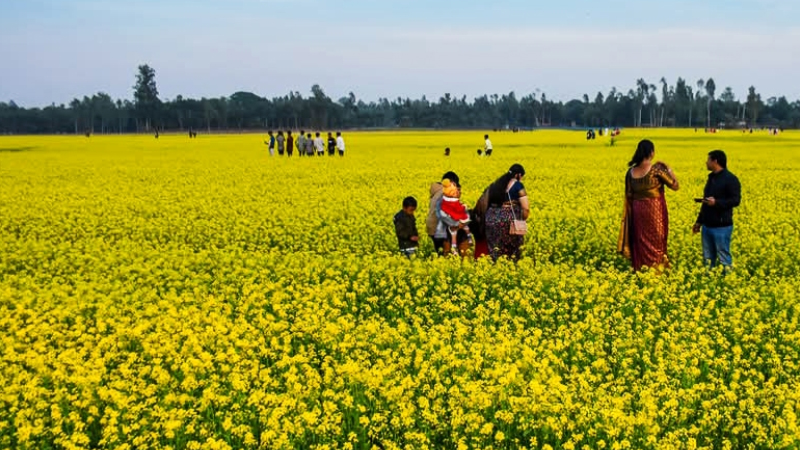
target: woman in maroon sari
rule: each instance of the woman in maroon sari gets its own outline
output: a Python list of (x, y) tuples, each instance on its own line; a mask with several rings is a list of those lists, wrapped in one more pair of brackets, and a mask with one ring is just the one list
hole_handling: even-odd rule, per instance
[(659, 270), (669, 267), (669, 261), (667, 255), (667, 244), (669, 228), (667, 207), (665, 197), (665, 186), (673, 190), (678, 190), (679, 185), (672, 169), (662, 162), (652, 163), (655, 155), (653, 142), (643, 139), (639, 144), (627, 171), (625, 180), (626, 196), (622, 227), (618, 244), (618, 250), (632, 261), (633, 269), (638, 272), (644, 265)]

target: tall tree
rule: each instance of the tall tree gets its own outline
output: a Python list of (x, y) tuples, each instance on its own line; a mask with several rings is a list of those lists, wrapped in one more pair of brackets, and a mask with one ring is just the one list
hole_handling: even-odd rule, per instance
[(155, 78), (155, 70), (148, 65), (145, 64), (138, 67), (138, 73), (136, 76), (136, 83), (134, 87), (134, 102), (137, 114), (137, 129), (139, 125), (139, 120), (144, 120), (146, 131), (150, 131), (151, 124), (156, 120), (160, 104)]
[[(679, 126), (680, 122), (677, 117), (680, 111), (681, 111), (688, 107), (690, 117), (689, 122), (691, 122), (691, 95), (690, 89), (683, 78), (679, 77), (678, 78), (675, 85), (675, 93), (674, 97), (676, 121), (675, 119), (675, 125)], [(690, 123), (686, 125), (691, 125)]]
[(708, 128), (711, 128), (711, 104), (713, 100), (716, 87), (713, 78), (709, 78), (705, 84), (705, 89), (707, 96), (707, 122)]
[(747, 109), (749, 113), (750, 117), (750, 123), (752, 127), (756, 126), (759, 116), (760, 110), (762, 105), (761, 96), (756, 91), (754, 86), (750, 86), (748, 90), (747, 103)]
[(650, 86), (644, 79), (640, 78), (636, 82), (637, 89), (635, 95), (636, 100), (639, 107), (638, 112), (638, 118), (635, 122), (634, 126), (641, 126), (642, 120), (642, 113), (644, 102), (649, 96), (649, 88)]
[(665, 114), (667, 113), (667, 108), (668, 104), (671, 100), (670, 98), (668, 84), (665, 78), (666, 77), (662, 77), (660, 81), (662, 84), (662, 102), (661, 113), (659, 122), (659, 126), (663, 127)]
[(698, 79), (696, 84), (697, 90), (695, 93), (695, 106), (697, 109), (698, 115), (699, 117), (703, 109), (699, 107), (700, 101), (703, 97), (702, 92), (705, 87), (705, 82), (702, 78)]

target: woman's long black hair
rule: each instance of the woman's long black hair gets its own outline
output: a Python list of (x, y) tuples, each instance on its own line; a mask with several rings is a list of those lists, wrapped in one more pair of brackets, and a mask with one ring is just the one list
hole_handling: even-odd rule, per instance
[(506, 189), (511, 179), (519, 175), (525, 175), (525, 170), (521, 164), (515, 164), (510, 167), (509, 171), (500, 176), (489, 188), (489, 204), (501, 204), (507, 200)]
[(628, 164), (629, 167), (634, 167), (638, 166), (646, 159), (651, 156), (654, 152), (654, 144), (649, 140), (645, 139), (640, 141), (634, 154), (632, 160)]

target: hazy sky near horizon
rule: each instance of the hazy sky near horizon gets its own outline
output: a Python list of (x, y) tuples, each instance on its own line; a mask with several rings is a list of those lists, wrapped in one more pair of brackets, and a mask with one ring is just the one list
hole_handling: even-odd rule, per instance
[(655, 85), (664, 76), (671, 85), (681, 75), (694, 87), (698, 78), (714, 77), (718, 93), (729, 85), (740, 99), (753, 84), (764, 98), (785, 95), (792, 101), (800, 99), (800, 24), (800, 2), (777, 0), (671, 0), (662, 2), (635, 0), (561, 0), (557, 1), (507, 0), (484, 1), (464, 0), (134, 0), (123, 2), (100, 0), (0, 0), (0, 101), (12, 100), (25, 107), (67, 103), (73, 98), (103, 91), (115, 98), (131, 98), (137, 65), (146, 63), (155, 68), (160, 97), (219, 97), (246, 90), (269, 98), (297, 90), (307, 96), (313, 83), (319, 84), (335, 100), (351, 91), (364, 100), (403, 97), (437, 99), (446, 92), (457, 97), (515, 91), (518, 96), (542, 91), (551, 99), (563, 100), (608, 93), (612, 86), (626, 93), (640, 77)]

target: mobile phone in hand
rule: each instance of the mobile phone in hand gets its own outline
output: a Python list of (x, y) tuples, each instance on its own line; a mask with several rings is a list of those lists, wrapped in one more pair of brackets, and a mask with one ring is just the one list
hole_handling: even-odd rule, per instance
[(698, 203), (702, 203), (706, 200), (703, 198), (693, 198), (694, 202)]

